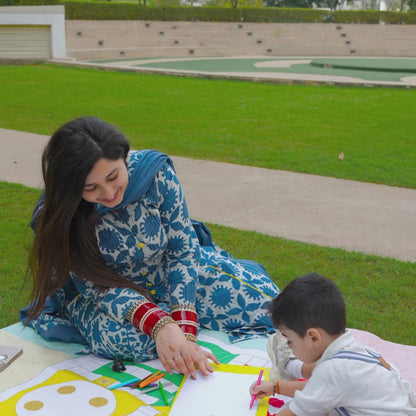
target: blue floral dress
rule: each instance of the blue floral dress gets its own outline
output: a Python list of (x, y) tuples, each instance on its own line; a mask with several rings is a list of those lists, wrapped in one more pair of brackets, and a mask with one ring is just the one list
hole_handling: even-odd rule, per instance
[[(194, 305), (200, 327), (228, 333), (232, 342), (257, 336), (264, 336), (274, 331), (272, 323), (267, 312), (267, 303), (280, 292), (261, 265), (250, 260), (238, 260), (212, 242), (209, 232), (201, 223), (193, 225), (189, 217), (184, 195), (171, 161), (167, 159), (152, 178), (149, 188), (140, 197), (113, 209), (96, 206), (100, 215), (96, 233), (100, 250), (107, 264), (117, 272), (147, 289), (153, 297), (152, 302), (168, 313), (172, 305)], [(125, 318), (128, 312), (142, 296), (132, 289), (118, 287), (102, 290), (80, 276), (72, 274), (66, 287), (59, 290), (53, 298), (52, 315), (47, 310), (29, 324), (46, 337), (64, 339), (60, 330), (72, 326), (74, 336), (67, 339), (87, 344), (95, 354), (105, 357), (120, 357), (137, 360), (148, 360), (156, 357), (155, 342), (150, 336), (140, 331)], [(137, 180), (133, 173), (141, 161), (145, 151), (129, 152), (127, 164), (130, 181)], [(201, 228), (206, 233), (202, 238), (200, 232)]]

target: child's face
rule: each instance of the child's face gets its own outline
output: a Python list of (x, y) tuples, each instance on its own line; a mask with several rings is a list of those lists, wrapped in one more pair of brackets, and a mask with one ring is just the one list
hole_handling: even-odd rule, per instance
[(315, 363), (321, 356), (323, 351), (320, 347), (320, 343), (315, 334), (308, 331), (304, 337), (299, 336), (295, 331), (289, 329), (282, 325), (279, 328), (283, 335), (287, 338), (288, 342), (288, 346), (292, 349), (294, 355), (300, 360), (307, 364)]

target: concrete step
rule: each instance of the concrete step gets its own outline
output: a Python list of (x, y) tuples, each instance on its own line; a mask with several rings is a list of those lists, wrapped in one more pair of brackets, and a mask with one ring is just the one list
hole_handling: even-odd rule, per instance
[(108, 48), (152, 47), (176, 47), (181, 46), (185, 47), (208, 46), (208, 45), (215, 46), (219, 45), (233, 48), (239, 46), (250, 46), (270, 44), (277, 42), (273, 39), (250, 38), (240, 39), (235, 39), (231, 37), (223, 39), (219, 42), (210, 38), (201, 36), (195, 37), (181, 37), (157, 39), (153, 38), (144, 38), (132, 36), (128, 38), (121, 38), (117, 37), (97, 39), (93, 38), (75, 39), (67, 39), (67, 49), (85, 49)]
[(377, 25), (297, 24), (218, 22), (165, 22), (143, 21), (76, 21), (66, 20), (67, 54), (78, 59), (118, 59), (122, 57), (162, 57), (195, 56), (228, 56), (269, 54), (277, 56), (289, 55), (296, 56), (321, 56), (325, 55), (342, 56), (351, 56), (351, 51), (360, 56), (416, 56), (416, 25)]
[(150, 58), (165, 57), (208, 56), (228, 56), (251, 55), (262, 55), (273, 54), (264, 48), (253, 49), (241, 48), (235, 48), (233, 54), (230, 54), (230, 48), (203, 46), (192, 48), (177, 47), (179, 48), (153, 47), (131, 48), (85, 49), (67, 49), (67, 55), (78, 60), (93, 60), (131, 58)]

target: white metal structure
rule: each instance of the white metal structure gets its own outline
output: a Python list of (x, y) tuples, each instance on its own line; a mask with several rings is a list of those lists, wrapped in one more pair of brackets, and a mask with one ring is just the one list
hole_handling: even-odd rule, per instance
[(64, 6), (6, 6), (0, 8), (0, 59), (64, 59), (66, 55), (65, 22), (65, 15)]

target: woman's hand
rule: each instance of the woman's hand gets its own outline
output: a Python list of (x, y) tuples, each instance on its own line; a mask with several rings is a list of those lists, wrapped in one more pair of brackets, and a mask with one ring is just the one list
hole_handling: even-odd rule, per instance
[(255, 395), (257, 399), (261, 399), (267, 396), (269, 396), (273, 395), (274, 385), (275, 384), (271, 381), (263, 381), (258, 385), (257, 386), (255, 381), (252, 385), (251, 385), (249, 390), (250, 392), (250, 396)]
[(204, 376), (214, 371), (209, 360), (219, 364), (218, 360), (212, 353), (204, 351), (194, 342), (187, 339), (179, 326), (173, 323), (168, 323), (161, 328), (158, 333), (156, 339), (156, 349), (159, 357), (166, 370), (171, 374), (173, 370), (183, 374), (192, 378), (196, 378), (196, 367)]

